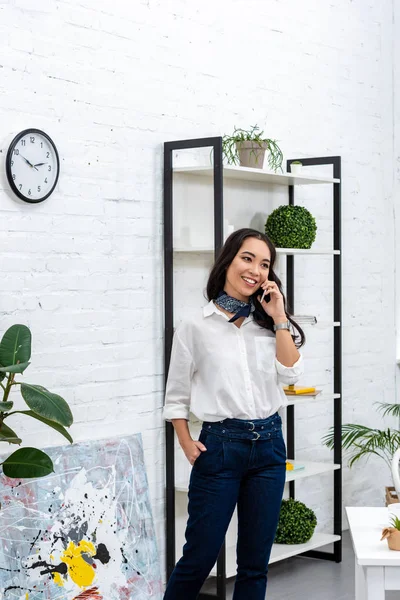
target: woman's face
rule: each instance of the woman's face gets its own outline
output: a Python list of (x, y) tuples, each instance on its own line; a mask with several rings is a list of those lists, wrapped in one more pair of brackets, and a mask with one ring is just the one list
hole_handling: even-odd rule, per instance
[(224, 289), (227, 294), (244, 302), (248, 302), (251, 295), (255, 293), (260, 286), (268, 277), (271, 258), (270, 250), (265, 242), (256, 238), (250, 237), (245, 239), (237, 254), (229, 266), (227, 270)]

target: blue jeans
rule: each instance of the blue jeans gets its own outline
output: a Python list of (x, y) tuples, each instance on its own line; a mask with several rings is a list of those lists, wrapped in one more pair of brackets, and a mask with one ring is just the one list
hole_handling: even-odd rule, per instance
[(278, 521), (286, 474), (286, 450), (282, 432), (280, 415), (276, 414), (266, 419), (249, 421), (229, 419), (215, 423), (204, 421), (199, 440), (208, 448), (196, 459), (191, 473), (188, 500), (188, 519), (182, 558), (178, 561), (167, 585), (164, 600), (195, 600), (216, 561), (236, 504), (238, 513), (237, 572), (234, 591), (232, 600), (264, 600), (266, 591), (268, 563)]

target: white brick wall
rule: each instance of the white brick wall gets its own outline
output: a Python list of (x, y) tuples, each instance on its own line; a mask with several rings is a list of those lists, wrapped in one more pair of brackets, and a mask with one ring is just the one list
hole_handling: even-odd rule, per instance
[[(19, 131), (30, 126), (44, 129), (54, 138), (61, 156), (61, 176), (56, 193), (46, 202), (33, 207), (19, 202), (9, 193), (3, 167), (0, 174), (1, 330), (16, 322), (28, 324), (33, 332), (33, 362), (25, 379), (44, 384), (72, 401), (76, 423), (72, 431), (76, 440), (142, 431), (144, 438), (150, 488), (162, 562), (164, 558), (164, 453), (161, 414), (163, 378), (162, 253), (162, 141), (227, 133), (236, 125), (261, 124), (269, 136), (279, 139), (286, 157), (340, 154), (343, 158), (343, 271), (344, 419), (380, 424), (372, 404), (381, 398), (390, 401), (395, 398), (394, 209), (394, 167), (398, 194), (399, 142), (393, 148), (393, 41), (392, 18), (394, 1), (334, 0), (330, 3), (250, 0), (187, 2), (84, 0), (42, 0), (34, 5), (28, 0), (1, 0), (0, 5), (0, 110), (2, 163), (10, 140)], [(344, 503), (381, 503), (383, 485), (390, 480), (378, 461), (345, 473)], [(329, 522), (329, 480), (323, 490), (309, 481), (300, 493), (318, 507), (321, 523)], [(303, 277), (312, 305), (325, 298), (321, 285), (324, 263), (309, 266)], [(38, 425), (35, 430), (21, 422), (20, 429), (27, 443), (56, 444), (61, 440)], [(306, 419), (313, 415), (299, 410), (299, 446), (307, 442)], [(329, 418), (317, 409), (312, 422), (323, 431)], [(306, 350), (314, 366), (324, 340)]]

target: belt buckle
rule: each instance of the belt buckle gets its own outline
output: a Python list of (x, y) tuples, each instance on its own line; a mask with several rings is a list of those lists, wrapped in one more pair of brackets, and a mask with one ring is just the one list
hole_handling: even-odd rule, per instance
[(248, 430), (250, 431), (254, 431), (255, 427), (254, 423), (252, 422), (249, 423), (252, 425), (252, 428)]
[(259, 439), (260, 438), (260, 434), (258, 432), (254, 432), (254, 435), (258, 436), (252, 439), (254, 440), (251, 441), (255, 441)]

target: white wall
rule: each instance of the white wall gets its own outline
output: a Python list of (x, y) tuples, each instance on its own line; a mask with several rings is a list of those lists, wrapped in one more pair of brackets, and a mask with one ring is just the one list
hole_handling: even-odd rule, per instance
[[(48, 201), (36, 206), (19, 203), (10, 194), (3, 171), (0, 181), (0, 221), (2, 330), (16, 322), (29, 324), (33, 333), (33, 361), (25, 380), (41, 383), (65, 396), (72, 403), (76, 422), (72, 430), (76, 441), (139, 431), (143, 433), (151, 495), (162, 560), (164, 556), (164, 452), (161, 416), (163, 380), (162, 249), (162, 143), (166, 140), (230, 133), (234, 126), (262, 125), (269, 136), (278, 139), (287, 159), (293, 156), (343, 155), (343, 277), (344, 419), (378, 425), (381, 421), (372, 405), (377, 399), (392, 400), (395, 392), (394, 203), (392, 1), (334, 0), (329, 3), (305, 0), (301, 3), (253, 0), (187, 2), (84, 0), (0, 1), (0, 146), (3, 158), (12, 137), (27, 126), (42, 128), (55, 139), (60, 153), (62, 171), (57, 191)], [(389, 475), (372, 459), (368, 465), (345, 473), (344, 503), (380, 504)], [(315, 493), (311, 480), (302, 496), (310, 495), (322, 523), (329, 522), (329, 480)], [(306, 285), (316, 305), (327, 298), (318, 284), (326, 267), (316, 264), (306, 270)], [(61, 440), (39, 426), (30, 434), (20, 423), (26, 443), (57, 444)], [(299, 410), (299, 444), (306, 446), (308, 417)], [(319, 341), (307, 349), (314, 366), (327, 342)], [(325, 409), (319, 406), (312, 422), (323, 432), (326, 425)]]
[[(394, 58), (393, 73), (393, 119), (394, 123), (393, 132), (393, 143), (394, 149), (393, 153), (394, 161), (393, 168), (394, 202), (394, 215), (396, 224), (395, 233), (396, 255), (395, 265), (396, 277), (396, 326), (397, 351), (396, 354), (398, 363), (400, 367), (400, 102), (400, 41), (398, 35), (394, 35), (393, 44), (393, 54)], [(394, 5), (393, 17), (394, 21), (394, 31), (398, 32), (400, 28), (400, 0), (395, 0)], [(397, 379), (399, 382), (399, 370), (397, 370)]]

